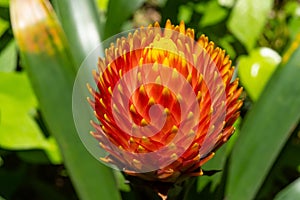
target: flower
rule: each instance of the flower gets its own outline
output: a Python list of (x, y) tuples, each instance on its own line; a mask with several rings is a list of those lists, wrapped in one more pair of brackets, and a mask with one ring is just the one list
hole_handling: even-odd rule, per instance
[(91, 122), (95, 130), (90, 133), (98, 140), (101, 147), (110, 154), (101, 160), (116, 166), (130, 176), (135, 176), (150, 182), (173, 183), (184, 180), (186, 177), (202, 175), (201, 166), (213, 157), (214, 153), (221, 145), (227, 141), (234, 131), (233, 124), (239, 116), (239, 110), (242, 105), (242, 100), (238, 99), (243, 89), (238, 86), (239, 79), (232, 80), (234, 69), (231, 65), (231, 61), (225, 51), (215, 46), (202, 34), (196, 42), (193, 29), (186, 29), (183, 21), (176, 27), (168, 20), (165, 25), (165, 29), (161, 29), (158, 23), (145, 28), (137, 29), (134, 33), (130, 33), (125, 37), (120, 37), (105, 50), (105, 58), (98, 60), (98, 71), (94, 71), (94, 78), (97, 85), (96, 89), (88, 86), (93, 98), (87, 98), (94, 111), (97, 120)]

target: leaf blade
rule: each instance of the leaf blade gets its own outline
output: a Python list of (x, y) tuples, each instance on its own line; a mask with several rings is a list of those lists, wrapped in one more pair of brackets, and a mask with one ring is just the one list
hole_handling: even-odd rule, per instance
[(127, 0), (110, 0), (108, 4), (107, 15), (107, 19), (105, 28), (104, 37), (105, 39), (115, 34), (117, 34), (122, 31), (121, 30), (122, 24), (129, 18), (131, 14), (145, 2), (145, 0), (131, 0), (129, 4)]
[(226, 192), (228, 199), (253, 199), (269, 170), (289, 136), (291, 132), (299, 121), (300, 115), (299, 109), (300, 107), (300, 86), (297, 81), (300, 74), (300, 64), (297, 59), (300, 55), (300, 48), (298, 48), (284, 67), (278, 69), (271, 78), (264, 90), (261, 96), (253, 108), (247, 115), (241, 130), (240, 136), (232, 154), (231, 163), (229, 170), (229, 176), (227, 184)]
[[(265, 24), (267, 19), (267, 14), (272, 10), (273, 1), (271, 0), (259, 1), (261, 0), (238, 0), (235, 5), (228, 21), (227, 26), (232, 33), (245, 45), (249, 52), (255, 45), (256, 40), (261, 33)], [(250, 32), (249, 28), (252, 28)]]
[(94, 0), (88, 0), (84, 1), (80, 0), (71, 0), (73, 1), (65, 0), (54, 0), (54, 5), (68, 41), (72, 55), (76, 62), (76, 69), (78, 69), (83, 61), (90, 52), (99, 45), (101, 41), (100, 30), (100, 18), (97, 12), (96, 6)]
[(299, 178), (290, 184), (276, 195), (275, 200), (291, 200), (299, 198), (300, 194), (300, 178)]

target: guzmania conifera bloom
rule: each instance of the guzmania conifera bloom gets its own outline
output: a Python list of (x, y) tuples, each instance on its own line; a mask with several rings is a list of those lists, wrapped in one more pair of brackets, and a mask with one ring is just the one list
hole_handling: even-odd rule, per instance
[(188, 177), (202, 175), (201, 166), (212, 158), (218, 148), (227, 141), (234, 131), (233, 124), (239, 116), (242, 102), (239, 98), (242, 91), (238, 79), (232, 80), (234, 69), (231, 65), (232, 63), (225, 51), (215, 46), (206, 36), (202, 35), (195, 41), (194, 29), (186, 29), (183, 21), (176, 27), (168, 20), (163, 30), (158, 23), (138, 29), (124, 37), (120, 37), (105, 50), (105, 58), (99, 59), (98, 68), (93, 74), (98, 88), (89, 87), (92, 97), (88, 99), (98, 120), (91, 122), (95, 130), (91, 133), (99, 142), (100, 146), (108, 152), (108, 156), (100, 159), (117, 167), (128, 175), (137, 177), (149, 182), (164, 183), (175, 183), (184, 180)]

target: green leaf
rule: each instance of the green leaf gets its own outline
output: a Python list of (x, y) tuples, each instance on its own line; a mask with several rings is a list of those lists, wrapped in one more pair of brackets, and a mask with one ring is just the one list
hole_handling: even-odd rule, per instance
[(275, 200), (295, 200), (299, 198), (300, 194), (300, 178), (299, 178), (285, 188), (280, 192), (276, 195)]
[(179, 8), (178, 17), (178, 21), (179, 21), (183, 20), (185, 23), (189, 23), (191, 19), (193, 12), (192, 7), (187, 5), (181, 5)]
[(63, 159), (61, 155), (60, 150), (58, 146), (57, 142), (54, 137), (51, 136), (47, 138), (47, 146), (44, 147), (44, 150), (46, 154), (50, 160), (52, 164), (62, 164)]
[(10, 6), (9, 5), (10, 0), (0, 0), (0, 6), (6, 7)]
[[(300, 32), (300, 17), (294, 17), (290, 19), (288, 23), (288, 27), (290, 34), (291, 39), (294, 40), (299, 32)], [(299, 9), (300, 11), (300, 8)]]
[(300, 129), (299, 124), (291, 136), (288, 141), (285, 145), (273, 166), (259, 191), (256, 199), (274, 199), (274, 197), (282, 188), (291, 183), (291, 180), (296, 178), (299, 176), (299, 172), (297, 169), (300, 164), (300, 157), (297, 152), (300, 152), (300, 139), (298, 136)]
[(233, 200), (243, 199), (246, 200), (255, 198), (255, 196), (267, 175), (271, 167), (286, 141), (289, 137), (291, 132), (299, 121), (300, 117), (300, 86), (298, 81), (300, 74), (300, 64), (298, 59), (300, 55), (300, 48), (298, 48), (292, 56), (285, 66), (278, 68), (268, 83), (260, 97), (253, 107), (249, 112), (244, 120), (238, 140), (233, 150), (229, 167), (229, 172), (226, 193), (228, 199)]
[(4, 21), (1, 17), (0, 20), (0, 38), (2, 36), (5, 31), (9, 28), (9, 24), (5, 19)]
[(206, 4), (205, 9), (203, 14), (204, 14), (200, 21), (200, 25), (203, 27), (213, 25), (218, 23), (224, 19), (227, 15), (227, 13), (228, 13), (226, 9), (221, 7), (218, 3), (217, 1), (210, 1)]
[(107, 10), (109, 0), (96, 0), (97, 5), (100, 10), (105, 11)]
[(145, 0), (131, 0), (130, 3), (126, 0), (110, 0), (108, 4), (107, 14), (107, 18), (104, 35), (104, 39), (105, 39), (120, 32), (121, 32), (121, 28), (124, 22), (145, 2)]
[(239, 58), (238, 73), (242, 84), (245, 88), (250, 97), (253, 101), (257, 101), (259, 97), (265, 86), (281, 61), (281, 58), (279, 54), (273, 50), (269, 48), (264, 47), (257, 49), (251, 51), (249, 56), (240, 56)]
[(231, 35), (226, 35), (220, 39), (219, 43), (222, 48), (226, 50), (227, 54), (230, 55), (230, 58), (233, 59), (236, 57), (236, 52), (232, 44), (234, 40), (234, 37)]
[(37, 105), (36, 99), (30, 86), (29, 82), (25, 73), (17, 74), (19, 73), (0, 73), (0, 110), (1, 114), (0, 129), (0, 145), (2, 148), (18, 150), (19, 149), (23, 149), (42, 148), (47, 145), (47, 141), (41, 132), (36, 122), (34, 121), (33, 116), (34, 110)]
[(20, 159), (21, 159), (27, 163), (36, 164), (50, 164), (49, 160), (44, 152), (40, 150), (28, 150), (24, 151), (20, 151), (16, 152), (16, 153)]
[[(62, 152), (68, 172), (77, 191), (80, 199), (95, 200), (101, 199), (112, 200), (116, 200), (120, 199), (112, 171), (94, 158), (89, 154), (79, 138), (74, 125), (72, 114), (72, 94), (73, 84), (76, 73), (76, 68), (66, 41), (67, 41), (65, 36), (50, 5), (41, 0), (16, 0), (11, 2), (10, 10), (15, 38), (21, 51), (21, 58), (26, 67), (35, 92), (38, 99), (42, 115), (49, 131), (56, 138)], [(39, 12), (39, 16), (34, 14)]]
[(227, 25), (229, 29), (246, 47), (249, 52), (255, 45), (257, 39), (260, 35), (266, 22), (268, 15), (272, 8), (274, 0), (263, 0), (265, 1), (257, 0), (237, 0), (229, 19)]
[(76, 62), (76, 68), (78, 69), (83, 61), (89, 53), (99, 45), (101, 41), (100, 32), (100, 24), (99, 17), (96, 6), (94, 0), (84, 0), (86, 1), (78, 0), (53, 0), (55, 8), (67, 38), (70, 48), (72, 54)]
[(203, 170), (221, 170), (223, 171), (217, 173), (212, 176), (204, 176), (198, 177), (197, 190), (198, 192), (202, 191), (203, 192), (208, 192), (202, 190), (209, 186), (209, 192), (214, 194), (213, 195), (215, 196), (208, 198), (216, 198), (217, 194), (222, 196), (224, 194), (219, 194), (219, 191), (215, 191), (223, 188), (217, 188), (222, 184), (221, 182), (225, 172), (224, 171), (225, 166), (228, 155), (230, 154), (235, 143), (239, 135), (240, 128), (241, 118), (238, 118), (234, 125), (235, 129), (236, 129), (234, 133), (230, 138), (230, 140), (219, 149), (211, 160), (203, 165)]
[(286, 3), (283, 9), (284, 9), (284, 10), (287, 15), (291, 15), (296, 17), (296, 16), (300, 14), (297, 13), (297, 9), (299, 9), (300, 7), (299, 2), (293, 1), (290, 1), (286, 2)]
[(115, 170), (113, 170), (114, 175), (116, 178), (117, 183), (119, 190), (123, 191), (124, 192), (131, 192), (129, 191), (131, 190), (129, 185), (130, 184), (126, 183), (126, 180), (121, 171)]
[[(205, 187), (209, 187), (209, 191), (212, 193), (216, 190), (221, 181), (223, 172), (217, 172), (217, 173), (211, 176), (202, 176), (198, 177), (197, 190), (198, 192), (202, 191)], [(215, 170), (220, 170), (224, 169), (224, 167), (226, 159), (226, 145), (223, 145), (216, 153), (216, 155), (208, 162), (203, 165), (203, 170), (208, 170), (206, 171)]]
[(17, 52), (16, 45), (13, 39), (0, 53), (0, 71), (3, 72), (11, 72), (15, 70), (17, 65)]
[(37, 106), (37, 102), (26, 74), (24, 73), (1, 73), (0, 74), (0, 119), (0, 147), (5, 149), (16, 150), (43, 149), (49, 157), (52, 164), (61, 164), (61, 156), (55, 141), (51, 138), (45, 138), (34, 118), (35, 109)]

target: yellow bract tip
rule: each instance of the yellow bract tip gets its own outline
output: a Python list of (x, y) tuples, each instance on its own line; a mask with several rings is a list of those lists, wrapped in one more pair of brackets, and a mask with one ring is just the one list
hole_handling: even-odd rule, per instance
[(143, 118), (141, 121), (141, 125), (144, 126), (148, 125), (148, 122)]

